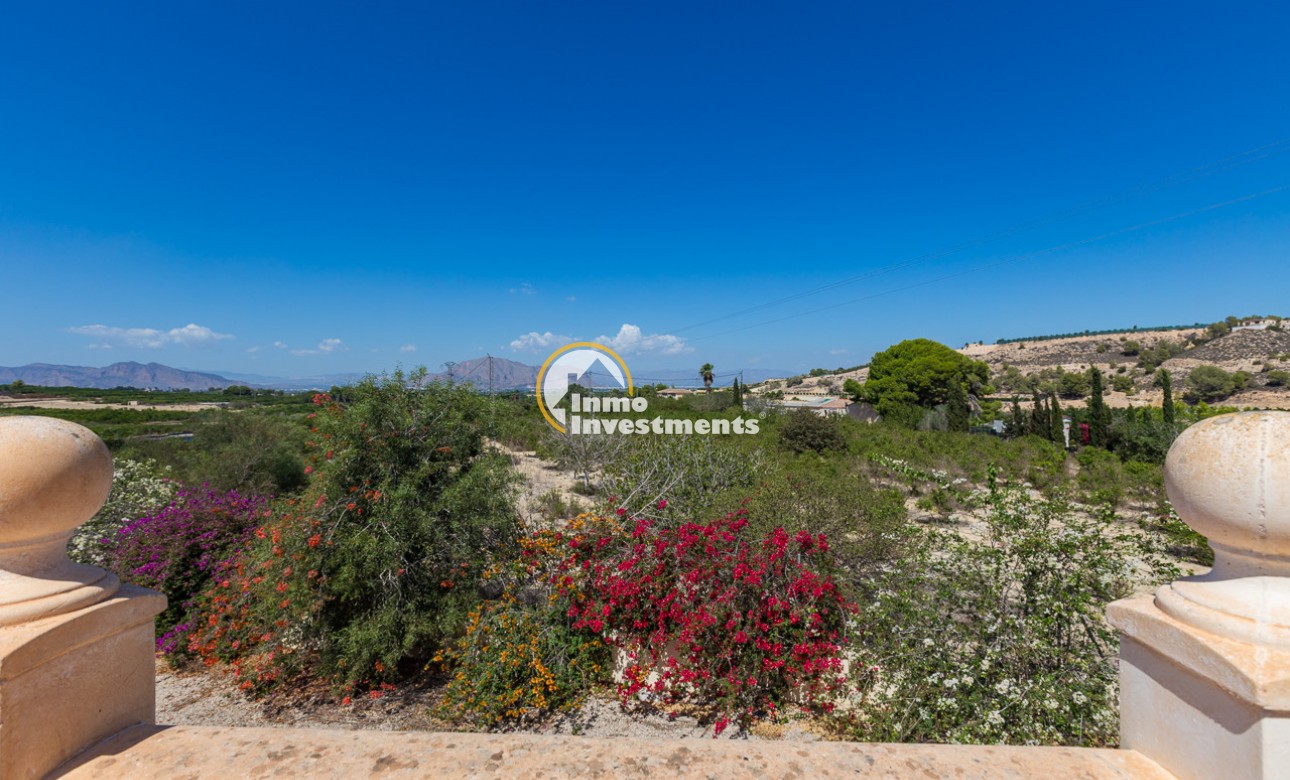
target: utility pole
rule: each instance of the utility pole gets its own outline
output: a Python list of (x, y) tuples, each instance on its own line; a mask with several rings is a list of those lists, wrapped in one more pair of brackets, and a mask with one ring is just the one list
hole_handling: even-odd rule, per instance
[(457, 363), (454, 361), (448, 361), (443, 364), (447, 369), (449, 380), (450, 386), (454, 386), (454, 368)]
[(489, 394), (491, 398), (494, 394), (494, 378), (493, 359), (491, 354), (487, 354), (489, 375)]

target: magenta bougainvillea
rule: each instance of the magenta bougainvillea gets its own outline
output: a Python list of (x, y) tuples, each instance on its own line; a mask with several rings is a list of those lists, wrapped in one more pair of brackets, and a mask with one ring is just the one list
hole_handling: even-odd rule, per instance
[(779, 527), (761, 539), (750, 535), (743, 510), (710, 523), (673, 523), (654, 518), (617, 517), (613, 522), (581, 523), (581, 531), (565, 538), (567, 552), (552, 582), (568, 602), (567, 611), (577, 627), (592, 631), (628, 658), (617, 689), (625, 705), (644, 700), (668, 704), (683, 702), (711, 707), (717, 735), (733, 721), (743, 726), (791, 701), (818, 711), (828, 711), (846, 684), (843, 662), (847, 620), (856, 607), (843, 596), (831, 574), (833, 562), (826, 537), (802, 531), (792, 534)]
[(271, 499), (260, 496), (245, 496), (235, 491), (216, 491), (204, 487), (180, 489), (170, 504), (155, 512), (127, 523), (111, 538), (105, 540), (107, 566), (125, 581), (163, 592), (170, 603), (158, 622), (158, 649), (168, 652), (182, 646), (181, 638), (188, 629), (186, 618), (192, 597), (208, 584), (209, 579), (226, 565), (226, 561), (263, 519)]

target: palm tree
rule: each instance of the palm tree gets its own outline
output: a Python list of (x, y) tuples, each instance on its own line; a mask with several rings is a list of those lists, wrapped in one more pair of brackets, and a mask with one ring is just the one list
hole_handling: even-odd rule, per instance
[(706, 393), (711, 393), (712, 384), (714, 380), (714, 366), (710, 363), (704, 363), (699, 370), (706, 389)]

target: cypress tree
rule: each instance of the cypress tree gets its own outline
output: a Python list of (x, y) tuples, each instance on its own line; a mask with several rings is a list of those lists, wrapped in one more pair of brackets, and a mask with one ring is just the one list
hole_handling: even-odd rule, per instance
[(1175, 412), (1172, 395), (1171, 376), (1169, 371), (1162, 369), (1158, 372), (1158, 378), (1163, 394), (1162, 407), (1163, 419), (1166, 424), (1171, 426), (1175, 424)]
[(1105, 448), (1109, 442), (1109, 409), (1106, 405), (1103, 396), (1104, 390), (1102, 373), (1096, 367), (1090, 371), (1092, 389), (1087, 408), (1089, 413), (1090, 439), (1091, 445)]
[(1012, 399), (1012, 406), (1006, 432), (1010, 438), (1016, 438), (1026, 435), (1026, 419), (1020, 405), (1018, 397), (1014, 395)]
[(1047, 406), (1042, 395), (1036, 393), (1034, 397), (1034, 409), (1032, 412), (1031, 422), (1029, 430), (1032, 434), (1040, 436), (1048, 440), (1051, 436), (1051, 428), (1048, 421), (1048, 411)]
[(970, 411), (967, 396), (961, 380), (955, 377), (950, 383), (947, 400), (947, 427), (949, 431), (964, 432), (968, 431)]
[(1059, 444), (1064, 444), (1063, 427), (1063, 417), (1057, 393), (1053, 392), (1050, 396), (1050, 436), (1052, 441)]

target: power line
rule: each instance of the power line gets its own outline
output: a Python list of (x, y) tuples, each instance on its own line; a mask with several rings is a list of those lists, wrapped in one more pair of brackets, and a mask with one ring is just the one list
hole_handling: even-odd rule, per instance
[(921, 255), (838, 280), (830, 283), (738, 310), (700, 322), (667, 331), (675, 334), (790, 302), (954, 254), (1011, 237), (1032, 229), (1049, 225), (1141, 196), (1194, 181), (1264, 159), (1290, 150), (1290, 137), (1286, 137), (1202, 165), (1155, 181), (1135, 186), (1123, 191), (1091, 200), (1065, 210), (1048, 215), (978, 238), (965, 241), (945, 249)]
[(1129, 227), (1011, 257), (896, 288), (863, 296), (846, 301), (748, 325), (688, 340), (700, 341), (802, 317), (819, 312), (840, 308), (887, 295), (919, 288), (950, 279), (977, 273), (981, 271), (1055, 252), (1071, 249), (1159, 225), (1277, 193), (1289, 189), (1290, 185), (1283, 185), (1273, 188), (1146, 222)]

